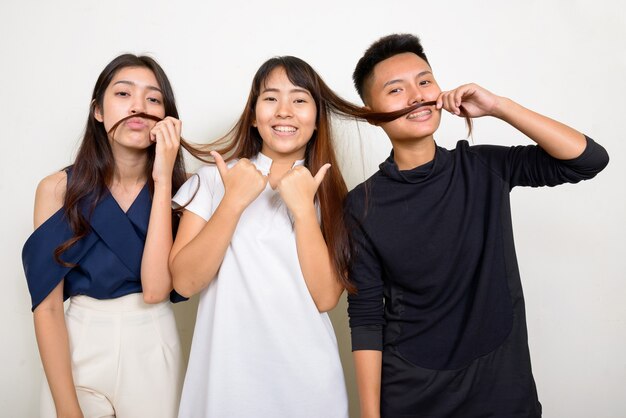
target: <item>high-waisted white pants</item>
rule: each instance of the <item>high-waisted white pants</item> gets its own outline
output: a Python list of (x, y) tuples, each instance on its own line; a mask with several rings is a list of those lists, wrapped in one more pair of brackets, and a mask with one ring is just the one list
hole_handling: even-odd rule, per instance
[[(106, 417), (129, 418), (170, 418), (176, 416), (179, 402), (182, 380), (180, 343), (171, 303), (167, 301), (152, 305), (143, 303), (143, 295), (139, 293), (108, 300), (99, 300), (84, 296), (73, 296), (65, 315), (69, 337), (73, 376), (79, 402), (85, 418), (102, 418)], [(41, 401), (41, 418), (56, 417), (54, 403), (47, 383), (44, 379)]]

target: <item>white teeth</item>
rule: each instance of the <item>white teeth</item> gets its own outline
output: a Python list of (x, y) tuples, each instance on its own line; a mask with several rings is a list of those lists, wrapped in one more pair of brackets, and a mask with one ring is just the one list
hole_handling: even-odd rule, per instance
[(412, 113), (408, 115), (407, 119), (412, 119), (428, 115), (429, 115), (433, 112), (429, 109), (425, 109), (418, 112)]
[(295, 127), (285, 126), (276, 126), (275, 125), (274, 130), (281, 132), (295, 132), (296, 130), (296, 128)]

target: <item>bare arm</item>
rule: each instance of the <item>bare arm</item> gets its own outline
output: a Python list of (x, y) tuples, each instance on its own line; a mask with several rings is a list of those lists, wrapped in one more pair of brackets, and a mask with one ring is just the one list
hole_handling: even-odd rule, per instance
[(353, 352), (353, 357), (355, 362), (356, 376), (360, 402), (361, 418), (380, 418), (380, 397), (381, 383), (382, 361), (382, 352), (375, 350), (358, 350)]
[(174, 287), (178, 293), (184, 296), (190, 296), (202, 290), (213, 280), (221, 264), (243, 211), (261, 192), (267, 184), (267, 178), (261, 174), (251, 162), (246, 159), (241, 159), (229, 170), (219, 154), (213, 153), (225, 188), (225, 194), (219, 205), (207, 223), (199, 216), (187, 211), (183, 214), (170, 256), (170, 268), (172, 273)]
[(168, 257), (172, 248), (173, 239), (172, 232), (172, 214), (171, 210), (172, 174), (179, 147), (181, 128), (181, 121), (168, 117), (157, 123), (151, 131), (151, 138), (156, 142), (155, 159), (152, 176), (154, 181), (154, 191), (148, 228), (141, 266), (141, 278), (144, 302), (149, 303), (157, 303), (167, 299), (173, 287), (168, 262)]
[(278, 189), (294, 218), (294, 225), (299, 263), (308, 289), (319, 311), (324, 312), (333, 309), (337, 304), (344, 289), (339, 281), (332, 265), (329, 252), (318, 222), (314, 202), (314, 196), (330, 165), (328, 164), (321, 168), (315, 177), (304, 167), (297, 167), (289, 171), (280, 181)]
[(52, 395), (58, 417), (83, 417), (78, 401), (72, 374), (68, 335), (64, 314), (63, 303), (63, 279), (34, 311), (34, 321), (36, 337), (44, 370)]
[[(54, 402), (58, 417), (82, 417), (76, 393), (72, 374), (68, 335), (65, 321), (63, 305), (63, 279), (52, 292), (38, 305), (33, 314), (35, 331), (41, 359)], [(66, 175), (63, 171), (47, 177), (40, 183), (36, 193), (34, 216), (34, 228), (38, 227), (57, 211), (62, 205), (66, 187)]]
[(442, 92), (437, 101), (437, 107), (445, 109), (454, 114), (459, 115), (461, 106), (468, 112), (471, 117), (494, 116), (508, 123), (523, 133), (545, 150), (552, 157), (563, 160), (573, 159), (581, 155), (585, 149), (586, 143), (584, 135), (576, 130), (566, 125), (525, 108), (510, 99), (498, 96), (475, 84), (467, 84), (450, 91)]

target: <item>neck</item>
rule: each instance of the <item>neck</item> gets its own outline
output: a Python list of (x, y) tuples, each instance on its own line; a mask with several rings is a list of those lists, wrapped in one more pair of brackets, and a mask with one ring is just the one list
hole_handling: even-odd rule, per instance
[(145, 169), (147, 162), (147, 153), (144, 149), (140, 151), (136, 150), (121, 149), (113, 147), (113, 154), (115, 162), (115, 168), (112, 180), (114, 184), (120, 184), (130, 186), (146, 183), (146, 176)]
[(397, 141), (391, 140), (394, 152), (394, 160), (400, 170), (409, 170), (427, 163), (433, 160), (435, 155), (436, 145), (432, 136), (424, 138), (422, 138), (416, 141), (406, 142), (408, 141)]

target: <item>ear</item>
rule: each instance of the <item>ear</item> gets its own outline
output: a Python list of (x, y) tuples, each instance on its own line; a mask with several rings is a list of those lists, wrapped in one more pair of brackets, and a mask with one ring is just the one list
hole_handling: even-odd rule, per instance
[[(372, 125), (375, 126), (380, 126), (380, 123), (376, 122), (373, 122), (369, 120), (367, 122)], [(365, 105), (362, 107), (368, 111), (372, 111), (372, 109), (367, 105)]]
[(255, 118), (252, 122), (252, 126), (256, 128), (257, 128), (257, 122)]
[(102, 123), (103, 122), (103, 118), (102, 111), (98, 105), (94, 100), (91, 105), (93, 106), (94, 110), (93, 109), (95, 119), (100, 122)]

